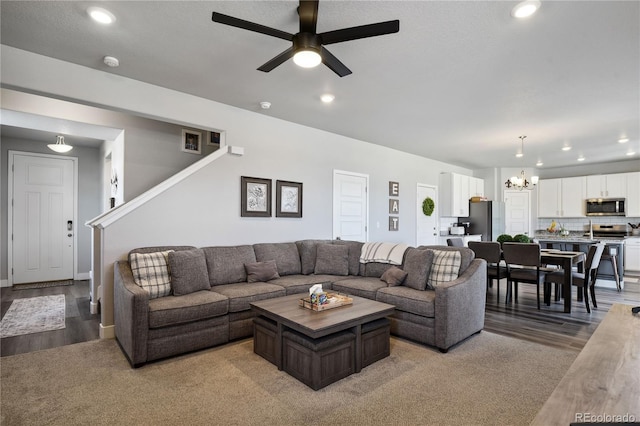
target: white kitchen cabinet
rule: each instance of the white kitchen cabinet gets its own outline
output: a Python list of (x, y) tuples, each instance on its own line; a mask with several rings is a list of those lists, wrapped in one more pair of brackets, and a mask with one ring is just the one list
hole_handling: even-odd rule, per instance
[(587, 176), (586, 179), (587, 190), (586, 194), (587, 198), (625, 198), (627, 193), (628, 186), (626, 173), (620, 173), (618, 174), (601, 175)]
[(627, 217), (640, 217), (640, 172), (636, 172), (632, 173), (626, 173), (626, 185), (627, 189), (626, 200), (626, 204), (625, 208)]
[(439, 183), (439, 192), (440, 206), (439, 211), (441, 217), (468, 217), (469, 213), (469, 190), (470, 176), (462, 175), (455, 173), (441, 173)]
[(469, 177), (469, 197), (479, 196), (480, 197), (484, 197), (485, 193), (484, 188), (484, 180), (479, 178), (471, 177)]
[(632, 237), (625, 240), (625, 253), (624, 268), (625, 272), (628, 271), (640, 271), (640, 237)]
[(546, 179), (538, 181), (538, 217), (584, 217), (585, 213), (586, 181), (584, 177), (574, 177), (570, 178)]

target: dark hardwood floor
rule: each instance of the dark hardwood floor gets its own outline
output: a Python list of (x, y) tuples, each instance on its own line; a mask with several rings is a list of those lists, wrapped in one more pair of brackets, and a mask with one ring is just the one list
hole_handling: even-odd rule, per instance
[(14, 290), (10, 287), (0, 288), (0, 312), (3, 317), (14, 299), (60, 294), (64, 294), (66, 303), (65, 310), (65, 325), (64, 329), (11, 337), (0, 339), (0, 357), (30, 352), (97, 339), (99, 338), (100, 315), (90, 313), (89, 281), (74, 281), (74, 285), (36, 289)]
[[(622, 303), (636, 306), (640, 305), (640, 276), (625, 276), (625, 289), (621, 291), (596, 288), (597, 308), (592, 308), (591, 314), (587, 313), (583, 302), (576, 301), (576, 288), (573, 289), (572, 313), (568, 314), (563, 313), (563, 302), (552, 302), (550, 307), (542, 304), (540, 312), (537, 310), (535, 286), (522, 283), (519, 288), (519, 303), (505, 304), (506, 280), (502, 280), (500, 287), (500, 301), (497, 300), (497, 288), (495, 284), (487, 293), (485, 330), (499, 334), (568, 350), (580, 351), (614, 303)], [(74, 285), (30, 290), (12, 290), (12, 288), (1, 288), (0, 299), (1, 314), (3, 318), (13, 299), (58, 294), (66, 294), (66, 329), (12, 337), (0, 339), (0, 356), (6, 356), (29, 352), (98, 339), (100, 318), (98, 314), (91, 315), (89, 305), (89, 281), (75, 281)]]
[(497, 288), (495, 283), (488, 291), (487, 296), (485, 323), (485, 330), (499, 334), (517, 338), (563, 349), (580, 351), (614, 303), (620, 303), (635, 306), (640, 305), (640, 277), (636, 276), (626, 275), (624, 279), (625, 286), (623, 291), (619, 292), (613, 289), (596, 288), (596, 300), (599, 308), (591, 308), (591, 314), (587, 312), (583, 301), (577, 302), (577, 287), (572, 288), (572, 313), (563, 313), (564, 304), (562, 300), (558, 302), (552, 301), (550, 306), (546, 306), (541, 299), (541, 310), (537, 310), (536, 286), (531, 284), (519, 284), (519, 304), (511, 303), (505, 304), (506, 286), (506, 279), (501, 281), (500, 288), (500, 301), (497, 300)]

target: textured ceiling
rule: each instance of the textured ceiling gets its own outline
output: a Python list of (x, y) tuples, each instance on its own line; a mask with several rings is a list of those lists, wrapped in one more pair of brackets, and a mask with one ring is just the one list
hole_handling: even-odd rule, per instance
[[(534, 167), (537, 160), (544, 160), (544, 168), (576, 165), (577, 156), (584, 155), (586, 163), (639, 159), (625, 155), (630, 149), (640, 154), (640, 1), (543, 1), (540, 11), (530, 19), (516, 20), (509, 15), (514, 1), (320, 1), (318, 32), (394, 19), (400, 19), (400, 33), (331, 45), (327, 48), (354, 72), (341, 79), (323, 65), (309, 70), (299, 68), (289, 61), (267, 74), (255, 69), (288, 47), (289, 42), (211, 22), (211, 13), (215, 11), (293, 33), (297, 33), (297, 2), (285, 1), (155, 2), (1, 1), (1, 42), (10, 46), (166, 87), (275, 117), (470, 168), (499, 167)], [(115, 14), (117, 22), (106, 28), (87, 19), (86, 8), (98, 4)], [(120, 58), (120, 68), (107, 68), (101, 61), (106, 54)], [(527, 135), (522, 159), (515, 158), (520, 135)], [(322, 104), (318, 98), (327, 91), (337, 96), (332, 105)], [(259, 101), (270, 101), (272, 109), (260, 110)], [(616, 143), (623, 135), (631, 139), (627, 144)], [(574, 147), (567, 153), (560, 150), (565, 143)]]

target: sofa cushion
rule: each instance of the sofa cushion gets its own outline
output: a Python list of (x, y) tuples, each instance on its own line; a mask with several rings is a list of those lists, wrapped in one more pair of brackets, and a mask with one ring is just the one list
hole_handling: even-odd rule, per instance
[(427, 282), (433, 259), (433, 252), (430, 250), (422, 250), (411, 248), (407, 250), (404, 261), (403, 270), (409, 274), (402, 285), (418, 290), (425, 290), (427, 287)]
[(408, 274), (400, 268), (393, 266), (383, 273), (380, 279), (385, 282), (389, 286), (397, 286), (402, 284), (406, 278)]
[(210, 290), (209, 280), (204, 252), (200, 249), (193, 249), (191, 250), (170, 252), (168, 256), (169, 266), (171, 273), (171, 284), (174, 296), (177, 296), (189, 294), (201, 290)]
[(344, 276), (349, 275), (348, 247), (345, 245), (321, 244), (317, 246), (317, 252), (316, 263), (314, 273), (317, 274), (324, 274)]
[(247, 273), (247, 282), (251, 283), (260, 281), (263, 282), (269, 281), (280, 277), (278, 273), (276, 263), (273, 259), (269, 261), (251, 263), (245, 264), (245, 268)]
[(242, 245), (240, 246), (216, 247), (206, 247), (202, 249), (204, 251), (208, 270), (210, 284), (213, 286), (247, 281), (247, 276), (244, 264), (256, 262), (256, 257), (252, 245)]
[(345, 279), (333, 282), (333, 290), (337, 292), (363, 297), (373, 300), (376, 300), (376, 293), (380, 288), (387, 287), (384, 282), (380, 281), (379, 277), (350, 277)]
[(287, 295), (283, 287), (269, 283), (257, 282), (255, 283), (240, 283), (216, 286), (214, 291), (229, 297), (229, 313), (250, 310), (250, 303), (256, 301), (278, 297)]
[(294, 242), (289, 243), (263, 243), (254, 245), (256, 260), (261, 262), (269, 260), (275, 260), (278, 269), (278, 273), (282, 276), (302, 273), (301, 272), (301, 264), (300, 257), (297, 246)]
[(423, 291), (403, 286), (397, 286), (395, 287), (385, 287), (380, 289), (376, 295), (376, 300), (382, 302), (394, 305), (397, 311), (402, 311), (426, 317), (435, 317), (435, 299), (436, 295), (435, 291), (427, 290)]
[(229, 303), (227, 297), (215, 292), (207, 290), (203, 290), (181, 296), (169, 296), (152, 300), (149, 301), (149, 328), (157, 328), (181, 324), (228, 314), (228, 307)]
[(333, 244), (342, 245), (346, 245), (349, 251), (348, 255), (349, 263), (349, 275), (359, 275), (360, 269), (360, 259), (363, 243), (357, 241), (335, 240), (334, 239)]
[(379, 278), (389, 269), (394, 265), (386, 263), (372, 262), (367, 263), (361, 263), (362, 271), (360, 275), (366, 277)]
[(313, 274), (315, 269), (317, 246), (319, 244), (323, 244), (330, 243), (330, 240), (303, 240), (295, 242), (297, 246), (300, 257), (301, 265), (301, 273), (305, 275)]
[(458, 276), (460, 270), (461, 260), (461, 254), (457, 251), (427, 250), (433, 252), (433, 262), (431, 267), (431, 271), (429, 275), (428, 286), (433, 289), (443, 283), (455, 280)]
[(310, 287), (316, 284), (322, 284), (324, 292), (332, 289), (332, 282), (339, 278), (345, 278), (343, 277), (338, 277), (331, 275), (289, 275), (287, 276), (278, 278), (270, 281), (269, 283), (285, 287), (287, 295), (294, 294), (305, 293), (307, 294)]
[(170, 295), (171, 293), (171, 279), (168, 264), (168, 255), (172, 250), (166, 251), (147, 253), (130, 253), (129, 260), (135, 283), (149, 293), (149, 298), (153, 299)]
[(444, 251), (455, 251), (459, 252), (461, 256), (461, 260), (460, 271), (463, 272), (467, 269), (475, 257), (475, 253), (467, 247), (459, 247), (431, 245), (432, 246), (419, 246), (418, 249), (430, 249)]

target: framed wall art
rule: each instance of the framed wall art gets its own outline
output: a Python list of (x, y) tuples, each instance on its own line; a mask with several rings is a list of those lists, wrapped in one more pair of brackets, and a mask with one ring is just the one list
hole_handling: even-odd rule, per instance
[(241, 176), (241, 217), (271, 217), (271, 197), (272, 183), (271, 179), (266, 179)]
[(221, 136), (220, 132), (215, 132), (211, 131), (210, 133), (209, 131), (209, 138), (207, 141), (207, 145), (214, 146), (220, 146)]
[(303, 188), (303, 183), (276, 180), (276, 217), (302, 218)]
[(202, 133), (194, 130), (182, 129), (181, 151), (190, 153), (195, 154), (201, 154), (202, 150)]

